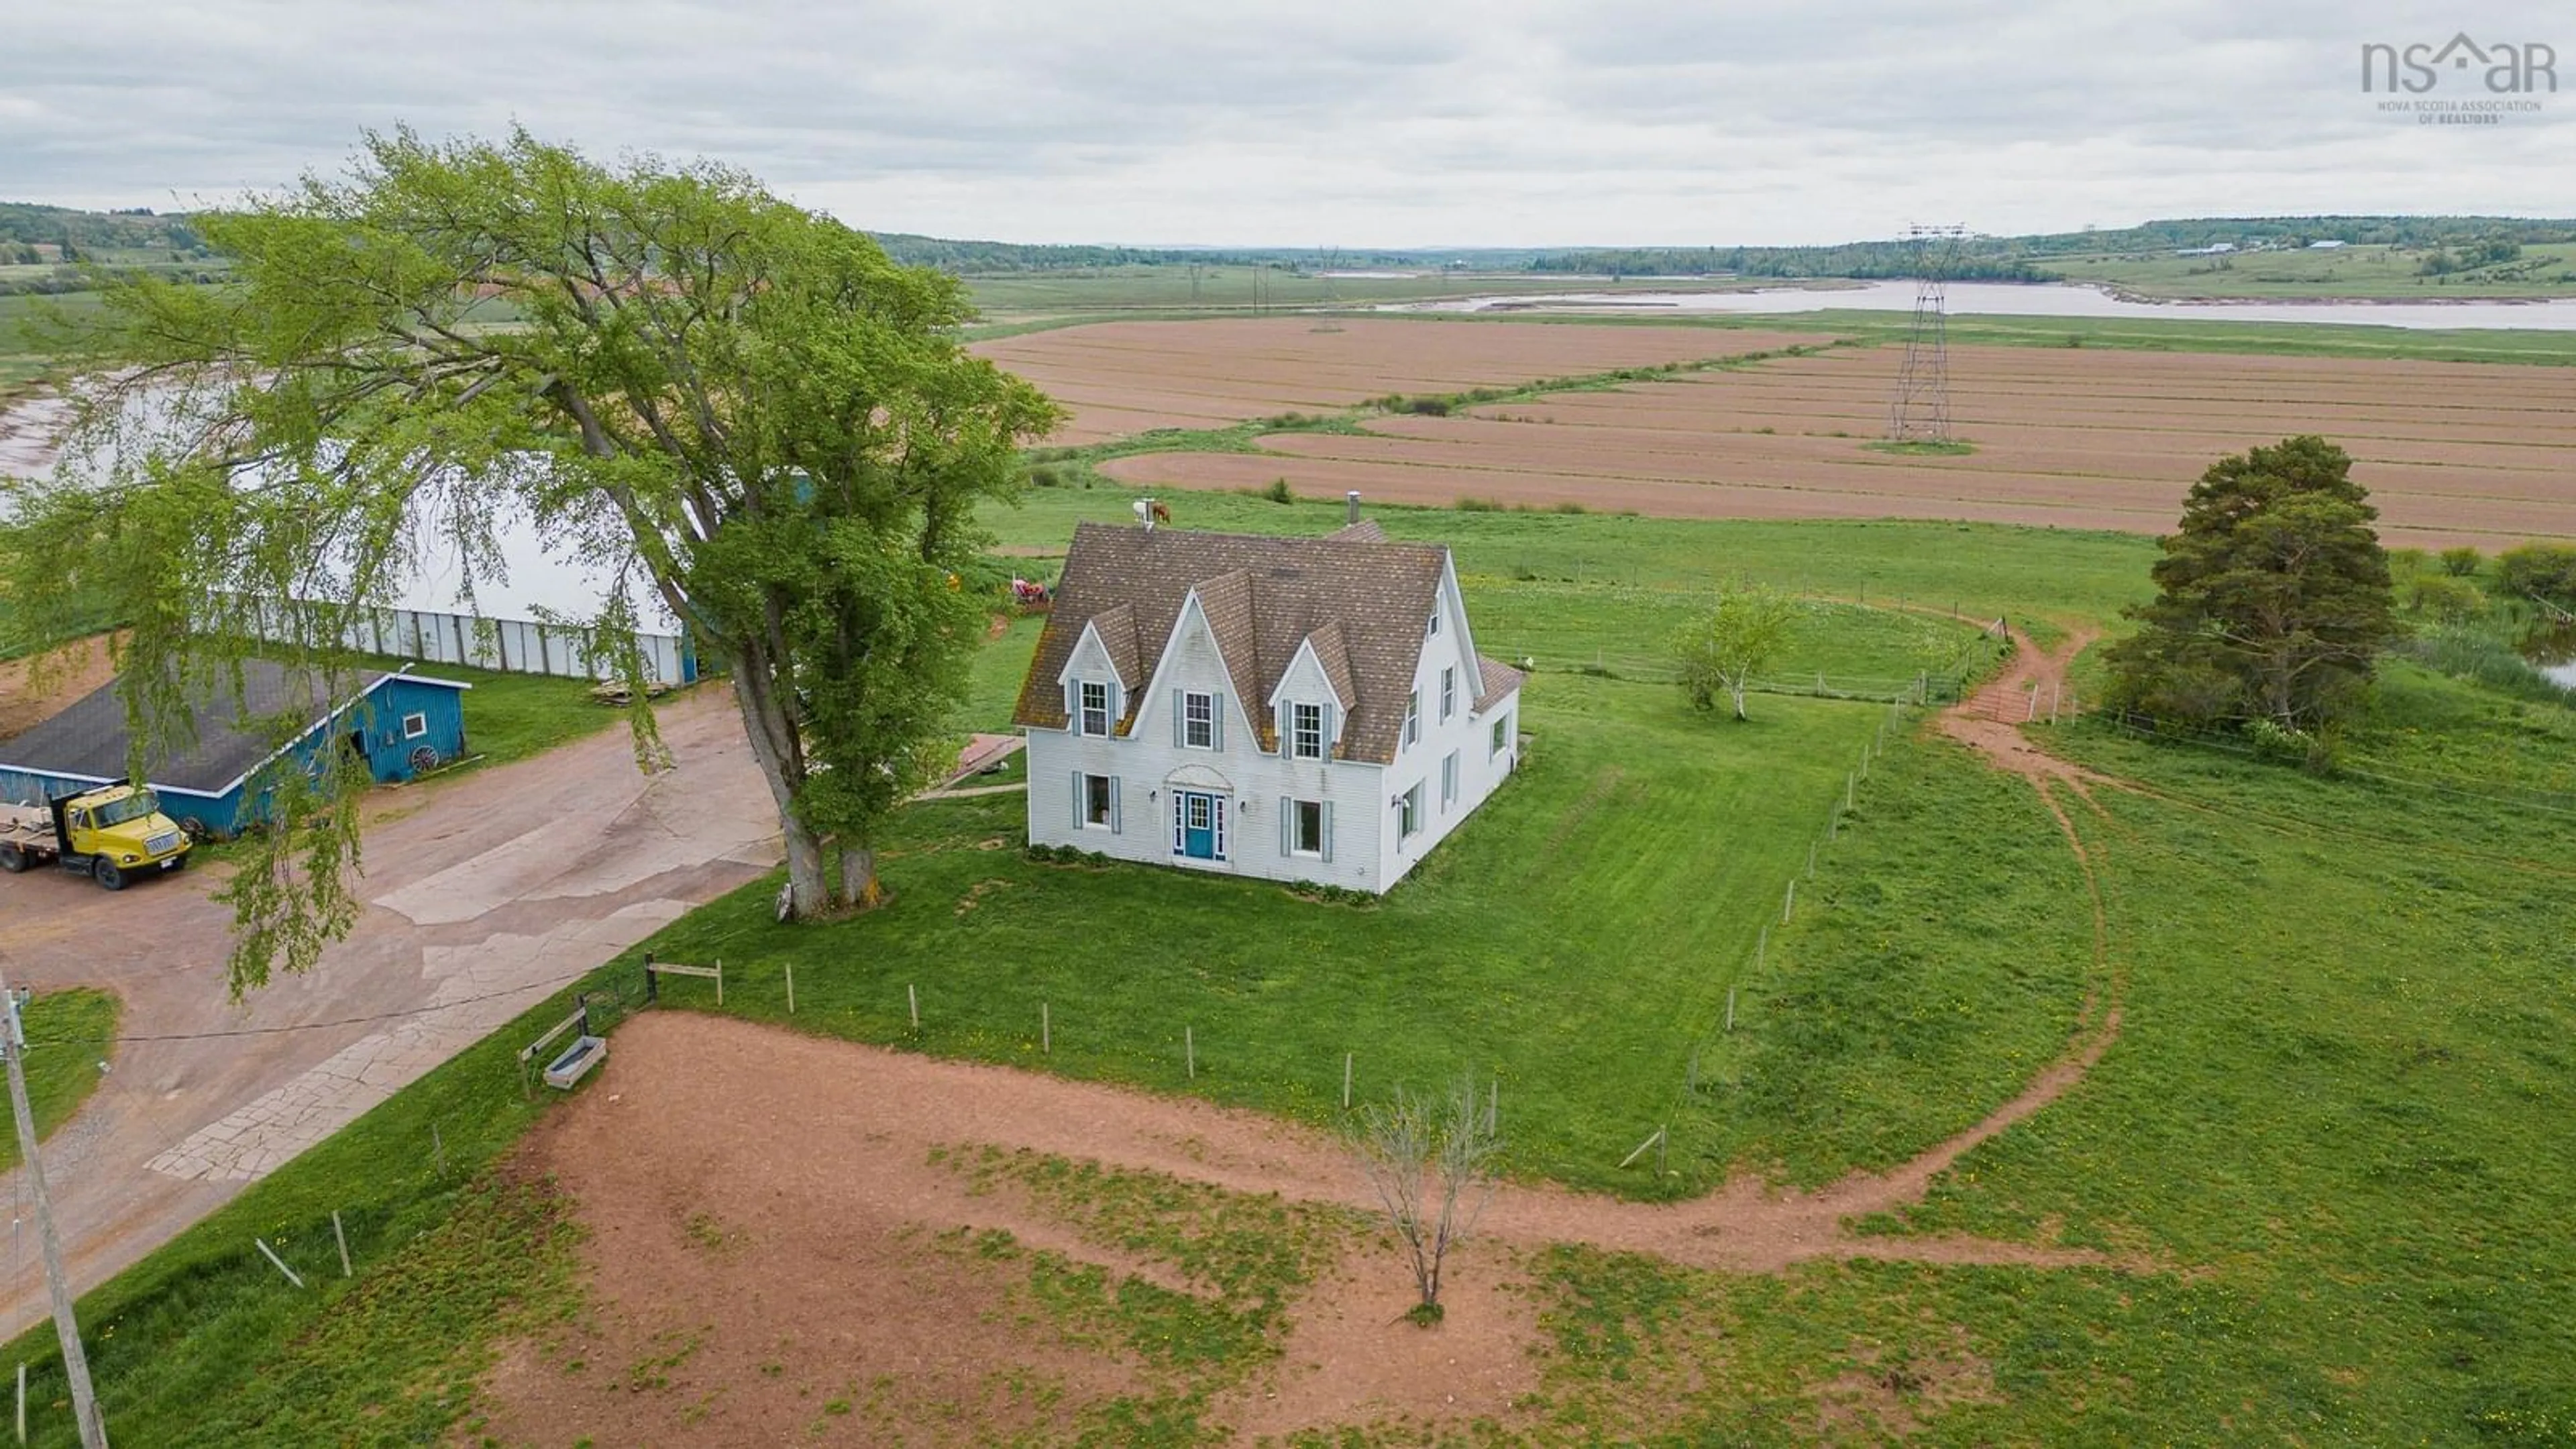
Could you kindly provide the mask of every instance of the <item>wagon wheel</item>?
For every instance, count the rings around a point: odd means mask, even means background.
[[[441,761],[438,752],[431,746],[424,744],[413,749],[407,758],[411,769],[416,775],[426,773],[437,768]]]
[[[178,822],[182,831],[194,842],[205,842],[212,838],[213,832],[201,818],[194,816],[186,816]]]

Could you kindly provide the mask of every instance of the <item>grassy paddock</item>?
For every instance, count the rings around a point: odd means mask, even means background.
[[[1550,582],[1665,591],[1713,590],[1739,578],[1814,596],[1909,605],[1978,618],[2104,620],[2152,593],[2146,573],[2157,554],[2153,540],[2134,535],[1961,523],[1890,520],[1785,522],[1652,519],[1627,515],[1487,512],[1368,504],[1366,511],[1392,538],[1449,544],[1480,621],[1498,583]],[[996,511],[985,520],[1007,546],[1061,550],[1078,520],[1130,525],[1133,488],[1106,486],[1030,488],[1017,508]],[[1279,503],[1239,494],[1190,492],[1167,498],[1180,527],[1300,535],[1322,534],[1342,525],[1341,499]],[[1637,640],[1610,634],[1603,646],[1634,650]]]
[[[1085,867],[1027,861],[1022,796],[944,802],[906,813],[884,845],[892,905],[837,927],[781,928],[770,918],[770,887],[753,885],[665,929],[651,945],[665,959],[726,961],[726,1010],[785,1021],[784,967],[795,966],[799,1029],[1212,1097],[1318,1122],[1337,1119],[1344,1053],[1355,1054],[1360,1092],[1432,1085],[1467,1069],[1500,1078],[1518,1171],[1604,1189],[1667,1195],[1708,1186],[1719,1163],[1655,1184],[1613,1166],[1678,1091],[1690,1052],[1750,957],[1756,933],[1884,709],[1825,701],[1766,699],[1744,727],[1691,717],[1671,687],[1546,675],[1525,694],[1522,721],[1538,740],[1520,773],[1388,898],[1368,906],[1314,904],[1275,884],[1124,865]],[[906,986],[919,989],[925,1024],[917,1036],[906,1021]],[[1183,1028],[1196,1035],[1199,1077],[1184,1079]],[[665,992],[703,1007],[713,998],[685,981]],[[1052,1055],[1040,1056],[1041,1006],[1052,1022]]]

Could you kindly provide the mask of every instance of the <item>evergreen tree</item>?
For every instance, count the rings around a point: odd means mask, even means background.
[[[2312,434],[2222,459],[2207,470],[2189,495],[2178,532],[2159,541],[2164,557],[2155,564],[2156,601],[2128,612],[2145,627],[2110,652],[2115,702],[2150,714],[2207,723],[2263,719],[2285,728],[2306,729],[2330,722],[2357,699],[2371,677],[2374,658],[2396,633],[2388,559],[2372,525],[2377,517],[2364,488],[2350,479],[2350,455]]]

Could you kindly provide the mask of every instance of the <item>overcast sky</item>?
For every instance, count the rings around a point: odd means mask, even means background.
[[[675,0],[32,1],[12,6],[0,59],[0,197],[94,207],[197,205],[339,165],[362,130],[406,122],[429,135],[496,132],[513,121],[602,156],[639,149],[735,162],[796,199],[869,229],[1013,240],[1340,246],[1789,243],[1885,236],[1919,220],[2008,234],[2211,214],[2480,212],[2564,216],[2576,210],[2576,10],[2564,5],[2299,0],[1734,4],[1690,0],[1237,3],[865,0],[833,6]],[[2565,57],[2566,91],[2500,126],[2423,126],[2361,94],[2361,46],[2443,41],[2464,29],[2479,43],[2544,41]],[[2471,79],[2447,74],[2432,97],[2484,98]]]

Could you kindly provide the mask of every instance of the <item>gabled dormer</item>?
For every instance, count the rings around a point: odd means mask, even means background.
[[[1343,730],[1356,700],[1346,642],[1338,622],[1329,622],[1303,637],[1267,701],[1276,729],[1272,751],[1292,760],[1330,760],[1338,755]]]
[[[1222,753],[1230,740],[1257,740],[1261,699],[1242,687],[1253,675],[1248,657],[1251,608],[1249,581],[1238,571],[1194,585],[1185,595],[1137,702],[1135,729],[1153,728],[1146,721],[1168,716],[1171,744],[1176,749]]]
[[[1138,658],[1138,639],[1131,608],[1122,603],[1092,616],[1086,623],[1057,680],[1064,695],[1068,732],[1082,735],[1125,736],[1133,723],[1128,712],[1142,681]]]

